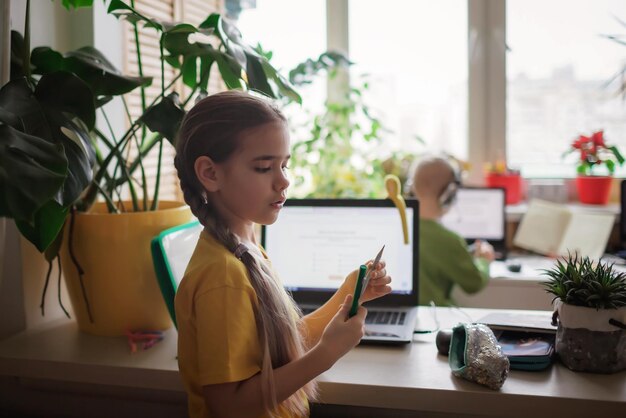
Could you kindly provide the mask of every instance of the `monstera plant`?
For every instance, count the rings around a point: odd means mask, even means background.
[[[108,0],[108,13],[125,20],[134,28],[139,77],[122,74],[101,52],[90,46],[63,53],[46,46],[30,49],[29,22],[30,1],[26,2],[25,35],[13,31],[11,39],[11,79],[0,91],[0,216],[14,219],[21,234],[43,252],[50,265],[61,251],[68,289],[76,313],[75,298],[82,297],[91,324],[96,319],[116,315],[122,309],[117,305],[106,314],[98,314],[90,301],[109,292],[97,286],[95,279],[83,280],[83,276],[105,270],[105,281],[122,274],[108,271],[111,266],[132,266],[141,264],[146,271],[153,269],[149,257],[149,239],[169,224],[147,221],[149,228],[136,244],[129,244],[131,259],[125,261],[112,253],[119,250],[118,236],[105,228],[105,242],[90,250],[96,255],[82,253],[96,237],[87,235],[82,243],[77,240],[81,233],[74,233],[74,219],[98,211],[104,202],[106,212],[113,214],[163,212],[159,206],[161,165],[173,163],[162,159],[165,140],[174,145],[179,126],[187,110],[196,100],[214,92],[208,90],[210,76],[217,71],[227,89],[249,90],[268,97],[300,102],[300,96],[269,62],[262,52],[244,43],[238,30],[218,14],[210,14],[198,25],[164,22],[142,14],[129,4],[119,0]],[[143,76],[139,32],[140,28],[157,34],[160,50],[160,75],[154,79]],[[121,98],[128,115],[127,130],[121,134],[114,133],[104,105],[117,97]],[[131,117],[124,95],[137,89],[141,91],[141,115]],[[153,149],[158,156],[154,186],[149,186],[143,161]],[[152,290],[146,291],[147,284],[135,285],[136,295],[126,296],[129,309],[134,309]],[[138,281],[141,275],[150,286],[157,286],[152,272],[132,272],[126,282]],[[103,267],[85,267],[85,260],[110,256]],[[159,85],[160,94],[150,103],[146,96],[146,88],[153,84]],[[65,7],[91,6],[90,0],[62,0]],[[109,328],[94,333],[118,335],[125,330]],[[141,314],[143,318],[155,316],[154,308],[149,306]],[[180,79],[185,87],[184,96],[174,89]],[[135,221],[122,232],[140,229]],[[96,125],[96,113],[101,114],[104,126]],[[158,328],[142,320],[137,326]],[[120,318],[120,324],[129,328],[128,318]],[[165,82],[165,72],[174,74],[169,82]],[[171,222],[181,223],[190,213]],[[163,304],[163,317],[168,318]],[[79,274],[77,279],[67,274]]]
[[[0,91],[0,215],[15,220],[21,233],[41,251],[47,250],[56,239],[70,210],[88,210],[99,195],[106,201],[111,212],[123,210],[116,201],[122,187],[126,186],[130,193],[132,210],[155,210],[158,206],[161,160],[157,168],[155,189],[148,190],[142,159],[154,148],[161,149],[164,141],[174,142],[179,125],[191,101],[207,94],[209,76],[214,69],[218,70],[227,88],[255,90],[272,98],[284,97],[300,102],[299,96],[263,55],[243,42],[236,28],[218,14],[211,14],[199,25],[166,23],[147,17],[120,0],[111,0],[107,12],[131,23],[136,28],[141,25],[154,30],[160,38],[162,72],[160,79],[124,75],[98,50],[89,46],[63,53],[44,46],[29,50],[28,12],[25,36],[13,31],[11,50],[11,80]],[[129,128],[123,135],[115,136],[109,128],[96,126],[96,112],[107,113],[102,106],[118,96],[122,97],[135,89],[142,89],[143,114],[129,121]],[[151,103],[145,103],[145,87],[158,82],[162,93]],[[179,79],[191,90],[187,97],[181,98],[172,88]],[[210,39],[206,42],[191,42],[189,36],[196,33],[207,35]],[[175,69],[174,79],[166,85],[164,79],[165,67]],[[64,0],[66,7],[91,2]],[[137,153],[129,153],[128,148],[135,146]]]

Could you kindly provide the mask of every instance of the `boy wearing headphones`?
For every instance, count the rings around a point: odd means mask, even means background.
[[[452,306],[456,303],[450,298],[454,286],[458,284],[466,293],[475,293],[482,289],[489,281],[489,263],[494,260],[493,246],[483,241],[475,241],[472,254],[464,239],[455,233],[445,228],[440,222],[441,217],[446,213],[455,201],[456,192],[460,184],[460,170],[455,169],[448,160],[438,157],[432,157],[420,161],[413,177],[412,191],[420,202],[419,249],[419,302],[422,306],[432,301],[439,306]]]

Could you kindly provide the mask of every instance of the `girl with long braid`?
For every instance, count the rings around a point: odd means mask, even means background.
[[[289,182],[285,173],[290,156],[289,135],[285,117],[274,107],[264,100],[243,92],[230,91],[212,95],[198,102],[184,118],[177,141],[175,163],[185,200],[204,227],[177,293],[175,303],[178,331],[178,357],[179,367],[189,398],[189,412],[192,417],[304,417],[309,415],[309,401],[316,397],[315,378],[329,368],[359,342],[362,337],[366,310],[361,306],[356,316],[347,318],[357,273],[350,273],[342,285],[327,303],[311,314],[303,316],[272,269],[267,255],[257,243],[254,230],[255,224],[272,224],[278,218]],[[369,285],[362,297],[363,302],[390,293],[390,279],[382,261],[377,266]]]

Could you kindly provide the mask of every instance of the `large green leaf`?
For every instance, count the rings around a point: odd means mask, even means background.
[[[31,56],[31,62],[34,66],[34,73],[43,75],[64,70],[75,74],[87,83],[96,97],[108,97],[127,93],[138,87],[151,85],[152,77],[137,77],[125,76],[98,50],[92,47],[85,47],[69,52],[64,56],[48,47],[38,47],[33,50]],[[99,103],[111,100],[100,98]]]
[[[0,122],[0,217],[7,217],[26,222],[34,222],[36,212],[57,193],[65,181],[68,163],[63,148],[60,144],[54,144],[36,136],[29,135],[5,124]]]
[[[247,64],[245,50],[246,48],[253,52],[252,48],[249,47],[243,43],[240,32],[236,28],[236,27],[225,20],[221,18],[220,14],[213,13],[203,22],[198,27],[202,29],[211,29],[216,33],[226,48],[230,56],[238,63],[241,68],[246,68]]]
[[[23,36],[19,32],[11,30],[11,53],[10,60],[11,58],[10,69],[10,79],[14,80],[25,76],[23,63],[24,57],[24,50],[25,48]]]
[[[197,72],[198,56],[189,56],[184,59],[181,71],[183,75],[183,80],[184,84],[193,88],[197,85]]]
[[[242,80],[242,68],[238,66],[238,62],[235,59],[228,55],[220,52],[215,56],[221,76],[226,85],[230,89],[243,89]]]
[[[141,118],[151,131],[161,133],[170,143],[174,144],[175,138],[185,113],[179,102],[178,94],[172,93],[164,98],[145,112]]]
[[[41,106],[35,98],[30,86],[24,77],[11,81],[0,89],[0,108],[2,111],[3,122],[10,125],[14,128],[25,133],[43,138],[51,142],[51,136]]]
[[[208,89],[208,83],[210,75],[211,67],[215,61],[214,55],[205,55],[200,57],[200,75],[199,84],[202,92],[206,93]]]
[[[93,3],[93,0],[62,0],[62,6],[69,10],[72,8],[89,7],[91,7]]]
[[[95,111],[92,94],[88,86],[75,75],[65,72],[59,72],[44,75],[33,92],[24,78],[10,82],[0,92],[0,116],[7,125],[11,125],[13,130],[5,129],[0,137],[0,143],[10,137],[14,139],[14,146],[22,146],[20,139],[28,145],[27,138],[33,146],[22,149],[21,160],[41,160],[40,152],[51,153],[51,149],[63,154],[64,168],[61,172],[57,165],[51,166],[47,163],[40,163],[46,170],[28,174],[38,179],[45,191],[34,201],[28,196],[13,196],[18,200],[12,204],[28,208],[26,220],[31,222],[34,211],[51,198],[64,207],[71,205],[78,197],[91,181],[94,155],[87,128],[76,121],[84,119],[86,125],[93,125],[95,121]],[[17,188],[37,187],[37,184],[29,184],[27,178],[22,185],[17,174],[23,172],[19,170],[13,172]],[[17,170],[16,154],[5,154],[9,164],[13,164],[13,169]],[[56,186],[56,192],[51,190],[50,182]],[[62,181],[59,186],[58,177],[60,172]],[[18,213],[12,213],[11,217],[20,217]],[[39,141],[26,136],[39,137]],[[46,175],[52,177],[47,183]]]
[[[87,85],[79,78],[75,75],[71,73],[63,71],[56,72],[44,75],[39,81],[35,90],[35,96],[41,104],[47,107],[49,112],[55,116],[54,120],[58,126],[69,127],[64,125],[69,118],[62,114],[67,113],[77,116],[91,129],[95,126],[95,106],[93,94]]]
[[[212,33],[213,29],[197,29],[189,25],[177,25],[163,34],[163,43],[164,49],[170,54],[166,56],[166,60],[176,68],[180,68],[183,75],[183,82],[193,89],[199,85],[201,89],[206,90],[211,66],[215,61],[215,57],[220,54],[211,44],[198,42],[190,43],[188,38],[190,33],[200,32],[208,35]],[[198,74],[198,59],[200,62],[200,71]],[[182,66],[178,63],[182,60]]]
[[[315,78],[322,70],[327,71],[335,71],[339,68],[347,68],[353,64],[346,56],[338,52],[332,51],[328,51],[321,54],[316,60],[308,59],[298,65],[289,72],[289,80],[291,84],[298,86],[312,83]]]
[[[132,24],[135,23],[143,22],[146,27],[150,27],[162,31],[164,30],[164,24],[155,19],[152,19],[140,13],[131,7],[119,0],[111,0],[107,12],[119,18],[124,18]]]
[[[251,89],[259,91],[272,98],[277,98],[277,95],[272,87],[268,81],[262,64],[257,58],[252,56],[248,56],[247,63],[247,70],[248,84]]]
[[[298,103],[302,105],[302,99],[301,97],[284,77],[278,73],[278,72],[268,61],[263,58],[261,58],[260,62],[265,73],[268,79],[275,83],[277,87],[281,94]]]
[[[95,152],[89,133],[90,128],[94,126],[95,120],[95,107],[90,89],[85,83],[73,74],[64,72],[59,72],[46,75],[40,80],[35,90],[35,96],[40,102],[49,125],[51,134],[55,142],[62,144],[68,161],[68,171],[66,180],[56,199],[63,207],[67,207],[74,203],[92,180],[93,174],[92,168],[95,161]],[[71,95],[63,94],[63,92],[72,91]],[[79,119],[74,119],[74,115],[79,116]],[[82,125],[80,121],[84,121],[86,125]]]
[[[51,48],[46,46],[34,48],[31,52],[31,64],[34,65],[34,74],[44,74],[63,70],[67,70],[67,67],[64,56],[60,52],[56,51]]]
[[[74,72],[89,85],[96,96],[107,95],[118,95],[127,93],[138,87],[151,85],[152,77],[139,77],[125,76],[116,68],[107,59],[100,51],[92,47],[84,47],[77,50],[68,52],[65,57],[70,63],[69,69]]]
[[[32,223],[21,221],[16,221],[16,224],[22,235],[35,245],[40,252],[44,252],[54,242],[62,228],[69,208],[63,208],[57,203],[51,200],[46,203],[36,212]],[[58,254],[58,249],[55,250]]]

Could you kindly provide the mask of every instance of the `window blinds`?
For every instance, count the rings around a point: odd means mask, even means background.
[[[210,13],[223,11],[223,2],[218,0],[135,0],[134,7],[140,13],[161,21],[172,22],[184,22],[199,25]],[[159,45],[159,34],[153,28],[144,28],[140,23],[138,27],[143,75],[153,77],[152,85],[146,89],[146,105],[150,104],[161,92],[161,67]],[[164,141],[163,148],[159,194],[159,200],[183,200],[173,162],[175,152],[173,147],[168,141]],[[124,52],[125,74],[138,75],[137,51],[133,26],[125,21],[124,28]],[[143,164],[147,179],[149,197],[153,197],[157,170],[159,147],[155,146],[152,150],[143,160]],[[134,121],[142,114],[141,94],[139,88],[126,95],[129,112]],[[223,89],[223,84],[217,75],[217,71],[213,70],[209,85],[209,94]],[[176,77],[174,71],[165,64],[165,87]],[[174,88],[183,99],[188,95],[190,90],[183,88],[182,81],[178,80]],[[141,181],[141,175],[138,168],[133,177]],[[137,155],[137,147],[133,146],[130,150],[131,155]],[[131,124],[127,120],[127,127]]]

